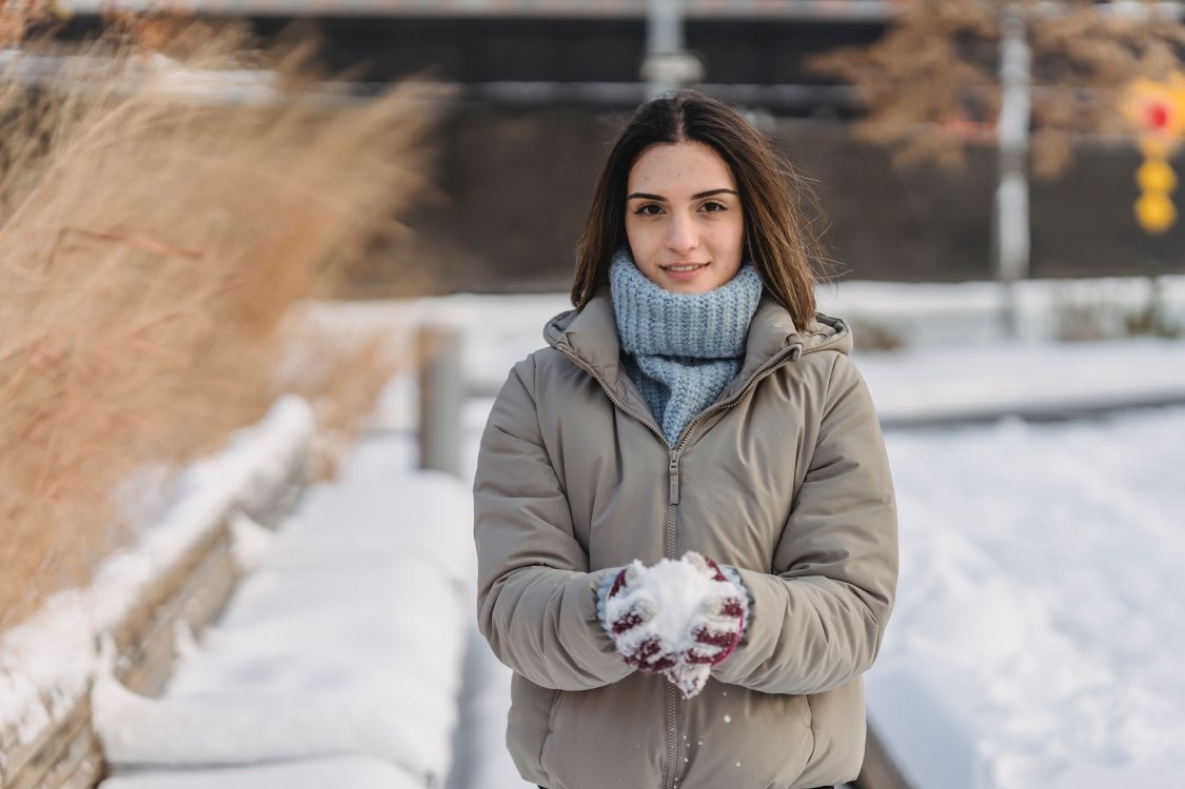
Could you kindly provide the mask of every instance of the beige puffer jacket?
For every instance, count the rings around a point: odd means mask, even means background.
[[[898,570],[895,500],[882,435],[866,386],[849,357],[852,334],[842,321],[821,315],[808,332],[798,333],[788,313],[766,294],[751,323],[742,371],[714,404],[691,421],[673,447],[664,439],[645,402],[621,367],[612,304],[606,290],[579,312],[562,313],[545,327],[546,347],[516,365],[497,397],[481,442],[475,486],[475,535],[479,565],[479,627],[499,659],[514,670],[506,744],[524,780],[553,789],[788,789],[844,782],[857,776],[864,754],[865,720],[862,675],[878,652],[893,603]],[[692,549],[738,569],[753,598],[751,622],[737,650],[717,667],[702,694],[686,701],[661,675],[643,675],[622,662],[596,618],[594,589],[605,575],[637,558],[649,565]]]

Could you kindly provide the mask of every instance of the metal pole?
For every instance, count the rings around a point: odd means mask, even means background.
[[[702,80],[703,74],[702,65],[696,57],[685,50],[683,0],[649,0],[647,10],[647,38],[646,53],[640,74],[646,82],[648,97],[652,98]]]
[[[997,128],[999,159],[999,180],[995,198],[997,275],[1003,291],[1002,322],[1005,336],[1015,340],[1019,333],[1015,282],[1028,276],[1030,268],[1030,251],[1031,239],[1027,158],[1029,145],[1030,105],[1030,52],[1026,39],[1025,11],[1022,4],[1014,2],[1006,7],[1003,14],[1000,71],[1002,90],[1001,108]]]
[[[424,325],[419,332],[419,420],[418,433],[421,469],[437,470],[460,476],[461,416],[464,391],[461,364],[462,338],[458,328],[446,325]]]

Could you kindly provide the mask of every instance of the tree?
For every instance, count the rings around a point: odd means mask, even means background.
[[[928,160],[961,167],[966,144],[993,142],[1000,147],[1000,186],[997,193],[995,231],[998,276],[1006,286],[1028,274],[1028,172],[1046,180],[1060,175],[1071,161],[1075,141],[1086,135],[1129,140],[1131,115],[1124,100],[1135,80],[1167,81],[1180,67],[1185,40],[1181,3],[1159,3],[1142,0],[1038,2],[1034,0],[904,0],[898,17],[883,37],[867,47],[848,47],[811,58],[807,68],[840,77],[854,85],[868,113],[854,126],[858,138],[888,146],[897,164],[907,166]],[[1005,299],[1005,324],[1015,332],[1012,298]]]

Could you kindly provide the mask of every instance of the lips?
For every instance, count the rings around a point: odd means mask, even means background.
[[[660,265],[663,275],[669,282],[681,285],[688,285],[698,281],[700,276],[706,271],[710,263],[681,262],[667,265]]]

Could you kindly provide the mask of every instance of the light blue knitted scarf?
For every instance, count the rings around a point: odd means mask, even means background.
[[[668,441],[673,445],[684,427],[700,412],[713,403],[741,369],[748,329],[762,293],[762,283],[752,264],[744,264],[732,280],[713,290],[702,294],[678,294],[662,289],[638,270],[626,245],[615,253],[610,270],[610,285],[625,372],[639,389]]]

